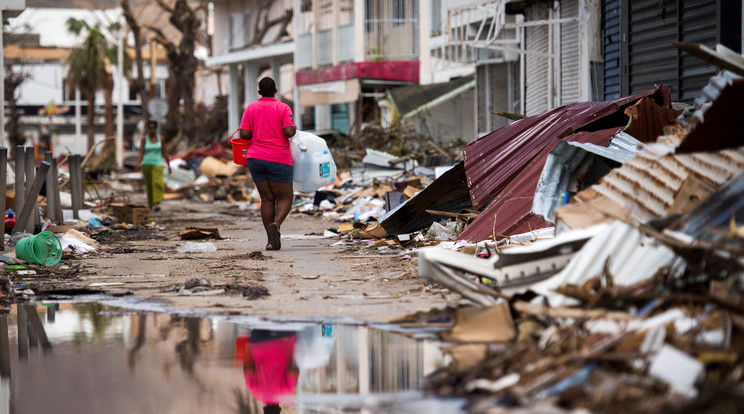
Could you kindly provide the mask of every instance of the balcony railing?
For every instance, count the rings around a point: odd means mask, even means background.
[[[403,60],[416,59],[418,56],[418,23],[416,19],[367,19],[365,25],[365,54],[368,60]]]

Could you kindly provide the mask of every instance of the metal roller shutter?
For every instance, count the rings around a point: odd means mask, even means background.
[[[559,105],[564,105],[580,101],[580,74],[579,31],[577,23],[564,23],[560,25],[561,46],[560,51],[561,79],[560,100]],[[563,0],[560,5],[560,14],[561,18],[569,18],[578,17],[579,11],[579,0]]]
[[[527,53],[525,63],[526,68],[525,73],[525,87],[526,91],[525,108],[526,115],[529,116],[542,113],[550,109],[548,106],[548,58]],[[544,53],[548,53],[548,27],[545,25],[528,27],[525,29],[526,47],[528,51],[536,51]],[[526,11],[526,21],[547,20],[548,16],[548,4],[544,3],[539,3],[529,7]]]
[[[621,97],[621,21],[620,16],[621,4],[620,0],[604,0],[603,5],[603,44],[604,66],[604,100],[616,99]]]
[[[623,80],[623,95],[647,90],[657,84],[666,84],[672,86],[672,100],[690,103],[701,94],[703,88],[717,71],[715,66],[707,64],[700,59],[677,50],[672,43],[676,41],[700,43],[713,48],[718,41],[721,29],[718,24],[718,0],[630,0],[623,2],[623,26],[627,34],[627,41],[623,45],[623,60],[625,64],[625,72],[622,76]]]
[[[683,42],[689,42],[702,43],[709,47],[715,47],[717,40],[717,29],[716,0],[696,0],[694,1],[682,1],[680,9],[681,18],[679,39]],[[715,75],[718,69],[715,65],[708,65],[703,60],[685,53],[680,53],[679,100],[690,103],[698,96],[702,95],[702,88],[707,85],[711,77]]]

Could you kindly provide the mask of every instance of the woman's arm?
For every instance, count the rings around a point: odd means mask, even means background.
[[[146,135],[144,135],[141,140],[139,148],[138,159],[137,168],[141,169],[141,165],[143,158],[144,154],[145,144]]]

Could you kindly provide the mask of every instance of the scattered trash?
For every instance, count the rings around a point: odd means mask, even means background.
[[[177,250],[178,253],[209,253],[217,251],[217,247],[212,243],[208,242],[199,243],[201,242],[191,242],[189,241],[182,247]]]
[[[266,288],[262,287],[249,287],[243,289],[242,296],[249,300],[255,300],[266,296],[270,296],[269,292]]]
[[[207,279],[195,274],[188,277],[184,283],[184,288],[191,290],[198,287],[204,287],[208,288],[212,286],[211,282]]]
[[[57,236],[53,233],[45,231],[38,234],[38,235],[20,239],[15,246],[16,256],[20,259],[31,263],[40,264],[47,266],[54,266],[59,262],[62,256],[62,246]]]
[[[214,228],[197,228],[193,227],[183,231],[179,234],[180,240],[190,240],[213,239],[220,240],[224,239],[220,236],[218,229]]]

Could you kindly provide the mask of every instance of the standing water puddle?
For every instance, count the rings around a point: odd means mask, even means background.
[[[424,377],[443,365],[445,358],[434,341],[413,339],[390,331],[333,323],[245,323],[215,318],[135,313],[97,303],[16,304],[0,315],[0,412],[25,413],[276,413],[318,413],[358,412],[363,413],[456,413],[461,411],[461,401],[436,399],[422,392]]]

